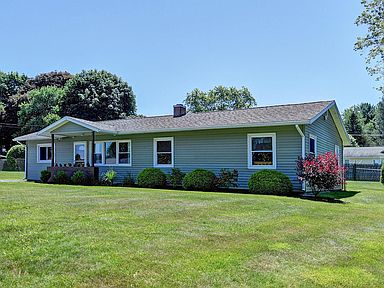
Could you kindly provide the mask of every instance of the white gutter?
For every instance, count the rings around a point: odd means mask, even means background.
[[[302,142],[301,145],[302,155],[301,155],[304,160],[305,156],[305,136],[299,125],[295,125],[296,130],[297,130],[301,137]],[[303,182],[302,185],[302,190],[305,191],[305,182]]]

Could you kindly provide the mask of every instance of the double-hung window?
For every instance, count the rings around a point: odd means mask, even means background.
[[[157,167],[173,167],[174,163],[173,150],[173,137],[166,137],[162,138],[154,138],[154,166]]]
[[[314,155],[312,156],[317,156],[317,137],[314,135],[310,134],[309,137],[309,154]]]
[[[37,144],[37,162],[40,163],[50,163],[52,158],[52,148],[51,144],[47,144],[49,143],[45,144]]]
[[[120,165],[131,166],[132,163],[131,140],[120,140],[116,141],[99,141],[95,143],[95,165],[103,165],[107,166],[111,165]]]
[[[265,133],[261,134],[248,134],[248,169],[276,169],[276,133]]]

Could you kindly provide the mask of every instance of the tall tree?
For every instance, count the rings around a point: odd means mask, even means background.
[[[379,141],[378,145],[384,145],[384,95],[381,100],[377,105],[376,112],[375,121],[378,134],[380,134],[379,138],[378,136]]]
[[[358,17],[355,22],[358,26],[367,26],[367,32],[365,36],[357,38],[355,45],[355,50],[360,52],[362,54],[366,51],[366,69],[371,76],[376,76],[376,80],[379,81],[379,85],[378,89],[384,93],[384,85],[383,81],[384,77],[384,9],[384,0],[362,0],[361,2],[364,8],[363,12]]]
[[[250,92],[246,87],[242,87],[239,89],[232,87],[217,86],[205,93],[199,89],[195,89],[188,94],[184,102],[189,110],[195,112],[230,110],[255,107],[256,103]]]
[[[58,114],[59,110],[58,105],[58,100],[62,97],[64,93],[63,89],[51,86],[48,86],[36,89],[35,89],[28,92],[27,95],[28,101],[20,105],[20,110],[18,113],[19,119],[18,123],[22,128],[21,132],[24,134],[34,132],[39,130],[47,126],[60,119],[60,117]]]
[[[353,136],[359,146],[364,146],[366,142],[364,136],[362,135],[363,129],[361,121],[358,114],[355,109],[355,107],[351,107],[351,108],[346,109],[343,114],[343,116],[344,124],[348,133]]]
[[[17,124],[12,117],[12,104],[11,100],[12,95],[17,94],[24,86],[27,80],[27,76],[16,72],[10,72],[8,73],[0,72],[0,101],[2,104],[2,112],[0,116],[0,148],[10,148],[12,141],[12,136],[16,133],[18,129],[16,125]]]
[[[362,103],[355,106],[357,111],[360,113],[361,119],[363,122],[363,124],[367,124],[374,120],[376,112],[376,106],[369,103]]]
[[[75,75],[65,84],[65,93],[59,103],[61,115],[77,117],[89,120],[105,120],[123,118],[130,115],[134,115],[136,111],[136,105],[135,96],[131,87],[119,77],[106,71],[88,70]]]

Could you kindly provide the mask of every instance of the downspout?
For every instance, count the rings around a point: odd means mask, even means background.
[[[299,125],[295,125],[296,130],[297,130],[301,137],[301,147],[302,149],[301,154],[302,154],[301,156],[304,160],[305,156],[305,136]],[[303,180],[302,186],[302,190],[305,191],[305,183]]]

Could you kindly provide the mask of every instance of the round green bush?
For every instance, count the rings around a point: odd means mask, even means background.
[[[211,191],[215,190],[216,186],[216,177],[214,173],[210,171],[203,169],[195,169],[184,177],[182,182],[183,186],[184,189],[189,190],[207,191]]]
[[[148,188],[153,188],[164,187],[166,184],[166,176],[164,172],[157,168],[146,168],[140,172],[137,178],[137,180],[138,186]]]
[[[75,171],[71,177],[71,180],[73,184],[78,185],[84,185],[86,182],[86,177],[84,173],[85,172],[79,171]]]
[[[25,146],[20,144],[21,145],[15,145],[11,147],[8,151],[6,155],[7,159],[12,158],[16,158],[14,159],[20,158],[24,158],[25,156]]]
[[[42,170],[40,173],[40,178],[41,182],[46,183],[47,183],[50,177],[51,177],[51,173],[50,172],[46,170]]]
[[[19,169],[19,167],[18,167],[16,159],[12,157],[10,157],[6,159],[3,166],[3,171],[18,171]]]
[[[282,173],[274,170],[261,170],[261,171],[254,173],[250,178],[248,182],[249,192],[252,193],[258,194],[281,195],[287,195],[293,192],[293,187],[289,177]]]
[[[53,182],[57,184],[68,184],[70,183],[70,179],[68,175],[64,172],[66,171],[58,170],[53,177]]]

